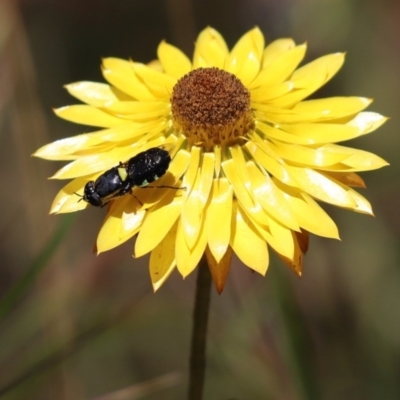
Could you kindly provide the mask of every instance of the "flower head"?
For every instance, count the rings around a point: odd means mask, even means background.
[[[338,97],[304,100],[332,78],[344,63],[343,53],[330,54],[298,68],[305,54],[306,44],[297,45],[290,39],[276,40],[265,47],[263,34],[256,28],[245,34],[230,51],[221,35],[212,28],[207,28],[198,36],[192,62],[178,49],[164,42],[158,46],[158,60],[147,65],[115,58],[103,59],[102,72],[108,83],[80,82],[67,85],[67,91],[85,104],[67,106],[54,110],[58,116],[73,122],[101,128],[95,131],[56,141],[39,149],[34,155],[47,159],[71,161],[54,175],[53,179],[73,179],[56,195],[50,213],[63,213],[85,209],[89,204],[79,199],[86,185],[111,169],[114,177],[124,180],[119,171],[128,171],[129,160],[139,153],[157,147],[167,150],[171,157],[168,172],[152,184],[153,189],[129,186],[128,191],[113,195],[97,240],[98,253],[108,250],[137,235],[133,256],[138,257],[150,252],[150,274],[154,289],[158,289],[176,267],[184,278],[193,271],[205,253],[218,292],[223,290],[233,251],[247,267],[264,275],[269,264],[269,249],[273,249],[299,276],[302,271],[302,260],[308,244],[308,232],[330,238],[338,238],[338,229],[333,221],[316,201],[321,201],[362,213],[373,214],[369,202],[351,187],[364,187],[364,182],[356,172],[379,168],[388,164],[374,154],[337,144],[372,132],[385,122],[386,118],[374,112],[363,112],[372,100],[360,97]]]

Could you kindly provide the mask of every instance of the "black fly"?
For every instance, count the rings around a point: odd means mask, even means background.
[[[103,207],[111,200],[131,192],[133,187],[144,187],[150,183],[155,181],[165,174],[171,161],[170,155],[167,151],[160,148],[151,148],[138,154],[125,163],[120,163],[119,166],[111,168],[98,177],[95,181],[90,181],[85,185],[84,194],[81,199],[96,207]],[[161,186],[165,188],[170,186]]]

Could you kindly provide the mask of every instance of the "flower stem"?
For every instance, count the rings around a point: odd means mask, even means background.
[[[193,322],[189,374],[189,383],[188,400],[202,400],[203,396],[204,383],[205,379],[206,355],[206,349],[207,329],[212,278],[205,258],[199,264],[196,287],[196,293],[193,316]]]

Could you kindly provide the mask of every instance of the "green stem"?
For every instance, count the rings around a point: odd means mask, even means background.
[[[204,383],[205,379],[206,357],[206,349],[207,329],[211,288],[212,278],[208,266],[204,257],[200,265],[199,263],[196,287],[196,293],[193,316],[193,324],[189,373],[189,383],[188,400],[202,400],[203,396]]]

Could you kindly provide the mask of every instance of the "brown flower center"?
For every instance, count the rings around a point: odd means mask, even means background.
[[[191,145],[199,145],[210,151],[216,145],[234,145],[244,137],[254,127],[254,123],[250,106],[250,93],[236,76],[217,68],[200,68],[190,72],[178,81],[174,87],[171,102],[174,127],[187,137]]]

